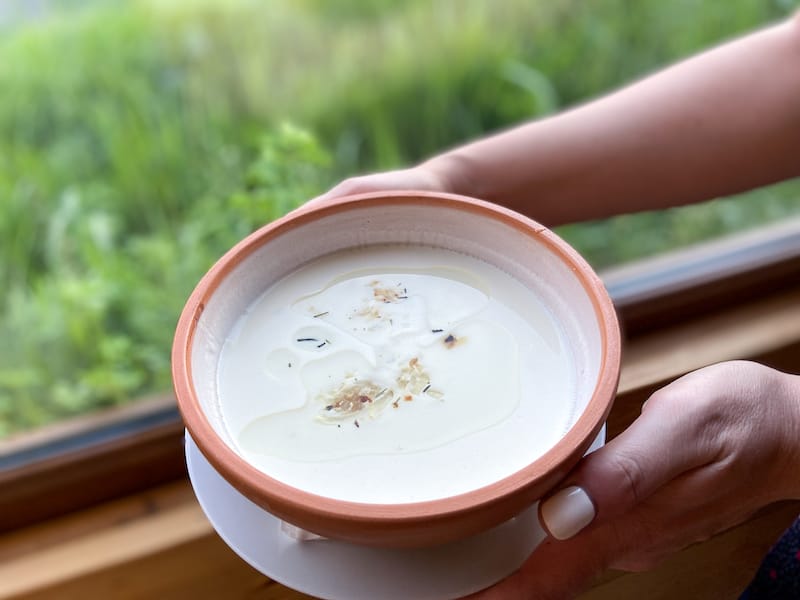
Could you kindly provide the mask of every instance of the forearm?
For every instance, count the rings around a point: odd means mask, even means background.
[[[481,197],[529,214],[549,225],[628,212],[669,207],[742,191],[800,174],[800,19],[792,20],[726,44],[678,64],[611,95],[556,116],[533,122],[445,153],[425,163],[424,167],[440,177],[451,191]]]

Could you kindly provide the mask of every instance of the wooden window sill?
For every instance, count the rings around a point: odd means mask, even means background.
[[[627,354],[621,389],[622,395],[638,390],[639,397],[651,389],[660,376],[662,382],[695,367],[724,358],[749,357],[790,343],[796,331],[779,317],[791,308],[791,291],[800,281],[800,217],[775,225],[630,264],[602,273],[613,299],[626,337],[634,342],[628,347],[639,349]],[[173,397],[169,395],[89,415],[0,441],[0,533],[11,531],[186,477],[181,449],[183,428]],[[752,312],[769,310],[756,303],[770,295],[778,315],[768,323],[750,320]],[[612,435],[616,422],[627,423],[633,415],[611,419]],[[702,338],[708,332],[710,345]]]
[[[306,597],[265,578],[236,556],[216,535],[197,504],[188,482],[184,479],[6,534],[0,538],[0,599],[176,597],[297,599]],[[636,418],[648,394],[667,381],[695,368],[731,358],[753,358],[792,372],[800,369],[800,284],[759,299],[641,336],[627,343],[618,397],[608,423],[608,437],[613,438]],[[771,506],[740,526],[681,552],[652,572],[640,574],[609,573],[581,598],[588,600],[648,598],[735,598],[751,577],[765,552],[800,510],[798,501]]]

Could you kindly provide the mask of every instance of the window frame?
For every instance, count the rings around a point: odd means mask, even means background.
[[[159,485],[187,477],[183,453],[184,428],[173,395],[167,394],[98,414],[89,415],[0,442],[0,534]],[[800,217],[786,221],[600,272],[619,314],[624,340],[629,346],[667,329],[679,327],[763,298],[800,287]],[[787,370],[800,370],[800,338],[761,356],[748,356]],[[658,385],[650,385],[618,392],[644,400]],[[611,437],[623,429],[636,416],[624,415],[608,425]]]

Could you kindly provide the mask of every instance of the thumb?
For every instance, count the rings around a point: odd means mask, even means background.
[[[591,523],[597,524],[609,521],[629,512],[662,486],[686,471],[707,463],[711,459],[697,448],[698,443],[692,427],[687,427],[686,418],[675,402],[655,402],[651,400],[636,421],[626,430],[606,445],[583,459],[567,478],[562,488],[542,501],[539,510],[541,524],[552,537],[559,540],[571,538]]]
[[[551,536],[542,543],[515,574],[477,596],[482,599],[534,598],[551,600],[571,598],[584,589],[589,582],[605,570],[632,543],[639,543],[630,535],[636,531],[620,525],[627,522],[623,515],[635,518],[638,505],[681,474],[707,463],[713,458],[711,449],[699,446],[699,424],[683,409],[687,406],[679,400],[684,394],[673,383],[651,397],[639,418],[625,431],[602,448],[584,458],[566,479],[564,487],[540,503],[540,521]]]

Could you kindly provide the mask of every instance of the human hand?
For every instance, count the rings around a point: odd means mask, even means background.
[[[444,174],[429,164],[423,163],[422,165],[405,169],[375,173],[346,179],[335,186],[325,193],[304,204],[301,209],[321,206],[332,202],[341,197],[355,194],[378,191],[407,190],[417,190],[446,192],[451,191],[449,183]]]
[[[584,458],[564,483],[562,490],[541,503],[540,516],[551,534],[514,575],[474,597],[486,600],[573,598],[607,568],[635,571],[648,570],[669,555],[744,521],[758,509],[777,500],[800,497],[798,469],[800,462],[800,376],[788,375],[752,362],[736,361],[713,365],[686,375],[653,394],[643,407],[642,414],[628,429],[599,450]]]

